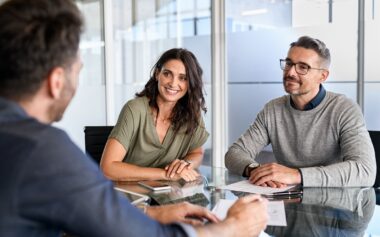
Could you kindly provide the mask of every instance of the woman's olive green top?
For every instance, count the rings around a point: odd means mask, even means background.
[[[149,99],[146,97],[138,97],[127,102],[124,106],[120,114],[117,122],[109,137],[118,140],[124,147],[128,151],[123,161],[132,164],[145,167],[154,167],[163,168],[175,159],[182,159],[191,151],[202,146],[206,141],[209,135],[205,128],[202,117],[198,126],[192,134],[185,134],[186,128],[182,127],[175,135],[172,125],[169,128],[162,144],[160,143],[154,122],[152,113],[148,103]]]

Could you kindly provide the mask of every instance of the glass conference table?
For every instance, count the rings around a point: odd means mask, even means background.
[[[267,226],[264,232],[271,236],[319,236],[323,237],[330,236],[366,236],[371,237],[380,236],[380,190],[371,188],[303,188],[303,194],[302,198],[288,199],[284,199],[287,226]],[[124,189],[146,195],[150,197],[150,205],[174,203],[182,201],[187,201],[204,206],[211,210],[220,199],[229,199],[233,200],[247,193],[231,191],[218,188],[224,185],[233,183],[244,179],[243,177],[229,173],[225,168],[221,168],[201,166],[199,170],[202,175],[198,180],[189,183],[181,182],[167,182],[172,186],[172,190],[168,192],[153,192],[139,185],[135,182],[116,182],[114,186]]]

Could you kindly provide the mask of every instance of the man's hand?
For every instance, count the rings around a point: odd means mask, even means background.
[[[267,163],[269,164],[264,164],[256,168],[250,173],[249,180],[252,184],[262,186],[279,187],[283,187],[288,184],[301,184],[301,175],[298,169],[289,168],[285,166],[275,163]]]
[[[283,188],[289,186],[286,184],[274,181],[268,181],[260,185],[261,186],[265,187],[278,188]]]
[[[195,170],[193,170],[192,164],[188,163],[187,162],[183,160],[175,159],[175,160],[165,167],[166,173],[166,178],[171,179],[175,179],[176,175],[188,182],[196,180],[199,175]]]
[[[199,225],[203,224],[205,220],[216,223],[219,222],[218,218],[208,210],[200,206],[194,205],[187,202],[182,202],[184,203],[165,205],[161,206],[147,207],[146,214],[156,220],[164,224],[175,222],[182,222],[193,225]]]
[[[236,229],[235,234],[244,232],[245,234],[241,234],[241,236],[257,236],[260,232],[266,228],[267,222],[269,217],[267,213],[267,200],[257,195],[250,195],[241,198],[230,208],[227,214],[226,223],[231,223]]]

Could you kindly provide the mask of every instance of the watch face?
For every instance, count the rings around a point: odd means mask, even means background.
[[[258,164],[251,164],[247,167],[251,168],[255,168],[261,166]]]

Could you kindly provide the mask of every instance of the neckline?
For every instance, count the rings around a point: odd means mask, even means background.
[[[153,117],[154,115],[150,106],[149,105],[149,98],[145,97],[145,104],[147,112],[147,117],[149,117],[149,122],[154,139],[154,142],[158,145],[162,147],[166,147],[167,145],[167,139],[168,141],[171,136],[172,138],[172,132],[173,134],[172,127],[172,123],[169,127],[163,139],[162,144],[160,141],[156,128]]]

